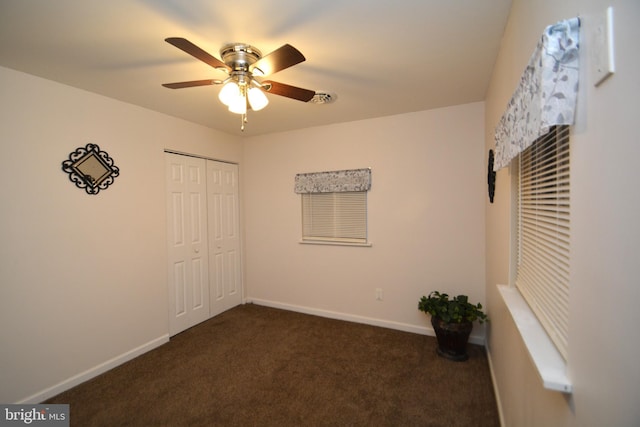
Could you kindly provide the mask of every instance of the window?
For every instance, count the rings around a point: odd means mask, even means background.
[[[567,359],[570,244],[570,189],[569,126],[556,126],[519,155],[517,224],[518,232],[518,244],[516,285],[532,310],[536,315],[563,357]]]
[[[302,240],[306,242],[310,241],[361,244],[367,244],[367,191],[351,191],[347,192],[306,193],[302,194]]]
[[[367,193],[371,187],[371,168],[355,169],[322,172],[300,173],[295,176],[294,191],[302,196],[302,242],[307,243],[327,243],[370,246],[367,240]]]

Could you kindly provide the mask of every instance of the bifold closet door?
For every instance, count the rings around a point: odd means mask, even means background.
[[[239,197],[238,174],[238,166],[234,164],[207,160],[207,193],[209,228],[209,256],[210,292],[210,307],[211,317],[238,305],[242,303],[242,287],[239,226],[239,214],[238,203]]]
[[[207,209],[206,160],[165,152],[167,193],[166,198],[168,250],[169,320],[169,331],[172,336],[209,318],[210,312],[208,250]]]

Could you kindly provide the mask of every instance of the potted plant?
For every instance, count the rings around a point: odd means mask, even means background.
[[[468,339],[473,327],[473,322],[477,320],[481,323],[488,321],[488,317],[482,310],[482,305],[469,303],[467,295],[459,295],[450,299],[448,294],[434,291],[427,296],[422,296],[418,305],[419,310],[431,315],[431,322],[435,332],[438,344],[437,353],[441,356],[454,361],[463,361],[468,359],[467,347]]]

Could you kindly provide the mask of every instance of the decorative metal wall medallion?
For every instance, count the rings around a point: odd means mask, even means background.
[[[91,143],[77,149],[69,155],[69,159],[62,162],[62,170],[69,174],[69,179],[79,188],[85,189],[88,194],[96,194],[101,190],[103,190],[113,183],[115,177],[119,176],[119,168],[115,166],[112,158],[105,152],[100,150],[99,145]]]

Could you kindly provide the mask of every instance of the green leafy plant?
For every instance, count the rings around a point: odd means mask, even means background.
[[[420,300],[418,306],[419,310],[439,318],[448,323],[461,323],[464,321],[472,322],[478,320],[480,324],[489,320],[487,316],[482,310],[482,305],[479,303],[475,305],[469,302],[467,295],[459,295],[450,299],[448,294],[432,291],[428,297],[424,296]]]

